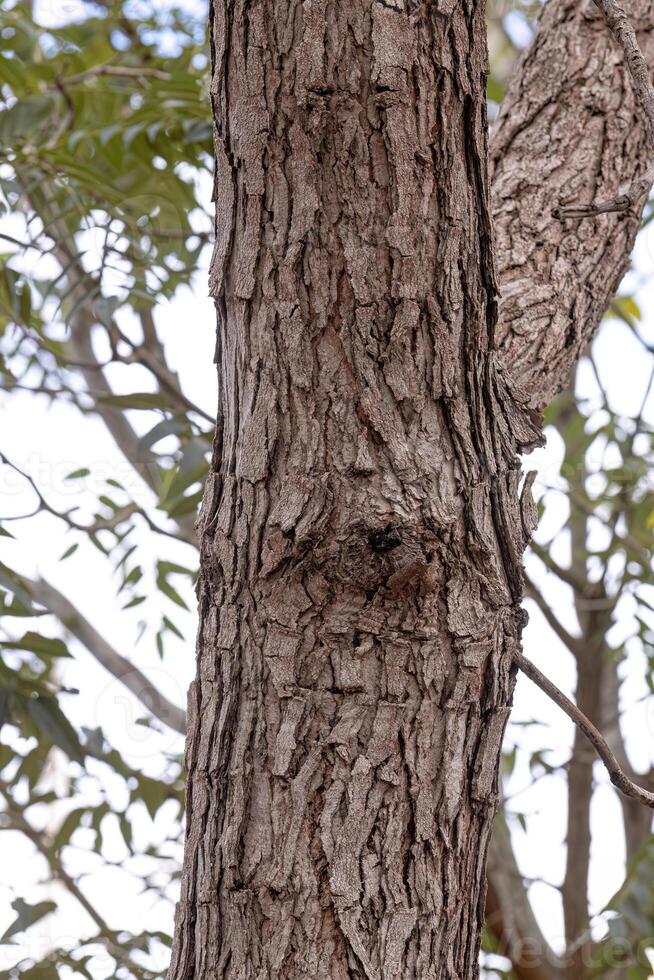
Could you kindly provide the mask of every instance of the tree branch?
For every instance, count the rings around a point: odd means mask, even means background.
[[[654,156],[654,88],[650,80],[648,67],[639,46],[634,29],[629,22],[625,12],[616,0],[593,0],[603,13],[612,35],[618,45],[622,50],[638,101],[644,113],[649,140],[650,153]],[[635,177],[627,191],[614,199],[594,205],[580,206],[571,206],[555,209],[554,213],[559,219],[588,217],[609,212],[625,212],[638,203],[644,195],[648,194],[654,181],[654,160],[652,160],[644,173],[639,177]]]
[[[602,718],[608,720],[602,724],[606,740],[623,770],[633,780],[639,778],[651,787],[654,775],[654,771],[650,768],[649,772],[639,777],[632,767],[628,758],[620,724],[618,665],[613,658],[608,658],[602,674]],[[635,800],[619,795],[622,808],[628,866],[636,856],[649,836],[652,823],[652,815]]]
[[[535,602],[550,627],[557,636],[576,658],[583,648],[582,640],[571,635],[560,622],[554,614],[551,608],[532,581],[525,575],[525,594]]]
[[[34,581],[23,579],[26,587],[35,600],[57,617],[60,621],[104,668],[121,682],[150,711],[152,715],[172,729],[182,734],[186,733],[186,718],[185,711],[175,705],[162,695],[141,671],[112,647],[82,615],[64,595],[44,580]]]
[[[593,724],[568,697],[527,658],[520,652],[515,651],[514,659],[519,668],[555,703],[562,709],[593,745],[600,759],[604,764],[613,785],[625,795],[637,800],[650,808],[654,808],[654,793],[648,791],[639,786],[624,773],[605,739]]]
[[[13,827],[27,837],[47,862],[55,879],[61,882],[87,913],[99,930],[98,939],[105,944],[113,956],[133,973],[133,966],[118,938],[117,933],[112,930],[83,893],[75,881],[56,858],[43,835],[33,827],[25,815],[25,809],[16,802],[10,791],[8,784],[0,780],[0,794],[3,798]]]
[[[552,213],[553,207],[614,198],[642,171],[643,161],[650,159],[649,141],[624,63],[624,53],[612,42],[603,18],[592,3],[575,0],[550,0],[543,9],[532,45],[524,54],[510,85],[491,139],[492,199],[501,290],[500,321],[495,342],[503,363],[532,406],[543,407],[566,385],[572,367],[593,336],[626,269],[647,195],[644,191],[631,211],[622,214],[606,213],[584,222],[560,222]],[[633,0],[630,14],[650,69],[654,64],[654,9],[648,0]]]
[[[501,952],[511,960],[516,980],[551,980],[564,974],[564,965],[550,947],[539,926],[532,910],[522,876],[513,852],[510,835],[504,816],[501,812],[495,818],[488,859],[488,886],[486,906],[486,924],[498,940]]]
[[[593,755],[580,728],[575,726],[572,753],[567,770],[567,812],[566,865],[562,888],[565,933],[571,960],[572,976],[584,974],[584,960],[588,951],[590,919],[589,878],[591,843],[590,807],[593,794]],[[575,702],[579,710],[587,717],[601,718],[601,678],[604,667],[604,634],[598,635],[596,616],[580,608],[578,590],[573,590],[573,598],[581,636],[574,651],[576,670]],[[582,494],[588,476],[583,449],[573,423],[580,417],[572,385],[559,419],[560,431],[565,444],[565,461],[569,464],[574,460],[578,463],[571,467],[570,484]],[[571,537],[571,569],[578,580],[587,581],[588,563],[588,515],[572,507],[568,524]],[[605,612],[602,622],[610,618],[610,612]]]

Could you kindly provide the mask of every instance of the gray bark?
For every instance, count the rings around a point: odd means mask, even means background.
[[[479,2],[427,4],[354,0],[348,4],[229,0],[212,6],[218,229],[211,281],[218,311],[218,360],[221,410],[214,463],[203,503],[198,674],[189,696],[187,843],[170,978],[470,978],[477,977],[486,855],[497,798],[498,757],[513,690],[513,657],[522,627],[520,558],[535,517],[529,490],[520,498],[517,453],[540,439],[538,425],[517,404],[493,353],[496,295],[486,175],[484,10]]]
[[[492,205],[502,301],[497,339],[500,360],[534,406],[543,407],[568,383],[572,369],[593,336],[627,268],[646,195],[629,215],[609,214],[581,220],[558,220],[552,212],[561,205],[584,204],[613,199],[649,166],[650,154],[641,111],[636,106],[632,86],[624,68],[624,54],[612,39],[604,18],[591,0],[550,0],[543,9],[534,40],[522,57],[506,95],[491,143]],[[654,66],[654,5],[651,0],[633,0],[627,11],[651,70]]]
[[[628,261],[638,215],[560,223],[552,213],[558,205],[612,198],[646,165],[645,138],[620,56],[591,3],[551,0],[511,87],[493,141],[493,203],[502,294],[500,325],[495,329],[495,286],[486,194],[481,10],[474,4],[356,1],[345,12],[329,2],[231,2],[214,8],[218,234],[212,277],[219,315],[218,358],[222,406],[214,468],[204,503],[198,678],[190,693],[188,837],[171,977],[474,977],[482,910],[484,857],[496,794],[497,754],[512,689],[511,652],[519,637],[520,555],[533,518],[528,496],[519,503],[514,450],[537,439],[537,428],[516,404],[491,348],[534,406],[543,406],[562,386],[598,324]],[[652,0],[636,0],[632,13],[651,64]]]

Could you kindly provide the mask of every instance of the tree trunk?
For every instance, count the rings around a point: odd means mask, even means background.
[[[170,980],[210,978],[371,978],[475,978],[483,916],[485,858],[497,801],[498,758],[513,687],[513,657],[522,627],[520,559],[535,516],[529,489],[520,496],[518,452],[540,440],[539,426],[515,401],[493,353],[497,295],[488,202],[485,103],[486,55],[484,7],[477,1],[350,0],[349,4],[315,0],[214,0],[212,26],[217,173],[217,243],[210,280],[217,305],[220,412],[214,463],[203,503],[198,672],[189,696],[187,842]]]

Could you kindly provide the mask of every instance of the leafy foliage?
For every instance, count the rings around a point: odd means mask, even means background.
[[[37,478],[2,455],[1,462],[35,504],[32,515],[63,526],[69,539],[59,556],[82,573],[92,548],[113,565],[117,607],[137,613],[135,643],[151,633],[150,624],[159,616],[153,639],[162,658],[169,638],[184,639],[175,610],[186,611],[197,562],[192,524],[212,438],[212,417],[187,397],[169,364],[155,324],[155,308],[186,288],[203,260],[211,226],[205,208],[212,167],[211,124],[207,109],[208,56],[203,18],[171,6],[142,2],[135,19],[131,3],[87,4],[78,18],[44,30],[30,3],[18,2],[4,12],[0,44],[0,340],[0,383],[8,396],[25,392],[103,419],[126,459],[127,480],[98,471],[82,459],[63,481],[75,506],[58,510]],[[46,602],[36,583],[14,569],[24,523],[0,524],[9,564],[0,565],[3,636],[0,675],[0,793],[8,819],[2,827],[25,834],[81,907],[94,929],[79,945],[53,944],[46,957],[19,959],[6,977],[98,976],[97,950],[110,957],[112,976],[148,977],[162,974],[169,935],[123,922],[118,935],[93,908],[68,867],[89,851],[108,869],[120,838],[124,854],[119,867],[132,872],[152,899],[170,903],[179,865],[182,787],[179,739],[153,760],[149,753],[132,766],[96,724],[97,706],[89,704],[88,725],[70,722],[68,708],[84,695],[61,680],[71,676],[70,657],[83,620],[58,592]],[[56,908],[51,900],[32,902],[19,895],[2,942],[14,942]],[[148,698],[133,730],[160,740],[165,728],[148,714]],[[158,821],[164,809],[170,830],[143,842],[143,821]],[[43,803],[58,816],[39,830]]]
[[[100,419],[126,463],[118,473],[76,453],[55,494],[40,473],[15,462],[0,444],[0,470],[32,503],[30,513],[0,518],[0,646],[0,831],[26,839],[57,884],[56,901],[46,892],[16,895],[1,942],[16,950],[15,963],[1,978],[162,976],[171,937],[153,923],[97,908],[87,894],[85,867],[97,875],[118,867],[139,882],[142,909],[161,902],[169,913],[179,867],[182,806],[181,740],[170,735],[154,691],[129,671],[151,647],[161,664],[171,664],[189,632],[197,552],[193,526],[212,439],[212,415],[169,364],[159,321],[161,311],[187,288],[207,261],[210,244],[211,126],[208,111],[208,59],[203,4],[110,0],[75,4],[54,26],[41,20],[54,6],[23,1],[5,4],[0,42],[0,383],[6,401],[27,397],[74,409],[80,426]],[[625,665],[639,663],[645,689],[654,692],[654,599],[649,582],[653,547],[652,426],[645,399],[637,413],[616,410],[596,370],[592,401],[570,393],[549,410],[548,425],[561,446],[561,474],[541,488],[545,527],[528,565],[542,600],[542,583],[562,581],[579,616],[579,632],[589,634],[584,602],[601,611],[602,655],[623,678]],[[627,976],[646,976],[639,948],[654,934],[651,879],[652,843],[647,830],[622,887],[593,926],[600,977],[619,948]],[[37,522],[47,536],[65,530],[57,552],[59,575],[88,576],[97,559],[112,571],[113,594],[102,595],[126,647],[118,654],[54,584],[25,573],[24,543]],[[522,766],[532,783],[563,778],[567,765],[549,751],[546,730],[529,720],[513,727],[515,739],[505,752],[506,811],[519,833],[529,829],[530,817],[511,796],[514,774]],[[489,4],[492,71],[488,87],[491,116],[499,108],[508,76],[539,4]],[[75,942],[55,940],[21,958],[18,944],[58,917],[64,898],[84,912],[84,931]],[[83,647],[118,676],[99,708],[76,677]],[[615,299],[607,329],[619,322],[651,357],[638,307],[629,294]],[[491,928],[485,938],[485,976],[511,978],[514,974]],[[126,678],[142,698],[136,709],[121,701]],[[133,753],[125,752],[118,720],[128,728]]]

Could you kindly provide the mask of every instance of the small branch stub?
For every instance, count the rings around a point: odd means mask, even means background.
[[[654,87],[650,78],[648,68],[637,39],[635,31],[617,0],[593,0],[601,11],[615,41],[624,52],[625,62],[631,78],[635,95],[645,115],[650,151],[654,158]],[[626,192],[611,200],[590,205],[574,205],[558,207],[552,210],[553,216],[559,220],[591,217],[606,213],[628,213],[650,190],[654,181],[654,160],[651,161],[644,174],[634,179]]]

